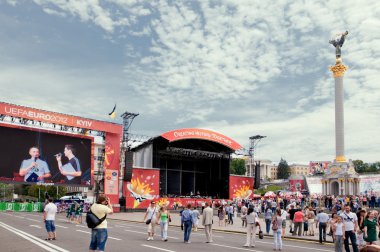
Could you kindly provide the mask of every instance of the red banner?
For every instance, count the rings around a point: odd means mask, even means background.
[[[304,180],[296,179],[289,179],[289,183],[290,191],[294,192],[303,190],[304,188],[305,190],[305,185]]]
[[[160,175],[159,170],[151,169],[133,168],[132,173],[132,177],[131,182],[127,182],[126,188],[127,208],[139,208],[140,204],[143,209],[148,206],[151,200],[159,198],[159,183]]]
[[[104,183],[105,193],[110,199],[112,204],[119,204],[119,179],[120,155],[121,129],[120,127],[120,134],[106,133],[105,146],[105,155],[104,162],[105,176]]]
[[[154,200],[158,206],[165,206],[169,208],[170,209],[174,209],[176,205],[176,207],[186,207],[189,203],[193,207],[198,206],[196,207],[200,207],[203,205],[207,202],[211,205],[211,199],[205,199],[185,198],[158,198],[154,199]],[[148,208],[149,204],[150,204],[151,200],[146,200],[140,203],[135,206],[134,203],[134,197],[126,197],[126,208],[130,209],[134,208],[135,209],[144,209]],[[215,200],[213,201],[221,202],[221,200]]]
[[[229,180],[229,198],[232,199],[238,198],[241,199],[252,199],[254,195],[253,184],[254,186],[254,179],[251,177],[240,176],[234,175],[230,175]]]
[[[75,127],[95,130],[120,134],[122,126],[118,124],[89,119],[80,117],[74,116],[42,110],[21,106],[5,103],[0,103],[0,114],[5,115],[22,118],[44,122],[49,123],[62,125]]]
[[[190,128],[186,128],[184,129],[180,129],[167,132],[161,135],[164,138],[170,141],[170,142],[179,140],[190,139],[199,139],[211,141],[216,142],[223,145],[228,147],[234,150],[237,150],[242,148],[242,146],[235,141],[228,137],[219,133],[213,131],[202,129]]]

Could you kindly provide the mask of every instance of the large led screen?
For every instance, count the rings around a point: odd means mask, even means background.
[[[91,182],[91,168],[92,140],[85,138],[73,137],[66,135],[14,128],[0,126],[0,182],[10,182],[31,184],[38,183],[40,184],[47,183],[75,185],[89,186]]]

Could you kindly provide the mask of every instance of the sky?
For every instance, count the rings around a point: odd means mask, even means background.
[[[311,161],[331,161],[335,158],[334,115],[334,79],[328,68],[335,63],[335,48],[327,42],[338,33],[348,30],[349,34],[342,49],[343,63],[349,67],[344,77],[345,101],[345,136],[346,158],[372,162],[379,161],[380,125],[380,1],[374,0],[356,1],[352,0],[302,1],[287,0],[269,1],[236,0],[168,1],[106,0],[0,0],[0,101],[57,112],[122,123],[121,117],[111,120],[107,115],[116,103],[118,116],[127,111],[140,114],[131,125],[131,133],[155,136],[174,129],[185,128],[206,128],[225,134],[248,149],[250,136],[257,135],[267,136],[256,146],[256,158],[278,162],[282,157],[290,163],[307,163]]]

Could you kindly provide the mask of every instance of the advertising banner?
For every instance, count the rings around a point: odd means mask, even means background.
[[[117,124],[100,121],[74,116],[42,110],[35,109],[27,107],[21,106],[5,103],[0,102],[0,114],[5,115],[22,118],[44,122],[54,124],[77,127],[81,128],[90,129],[101,131],[114,133],[119,134],[121,126]]]
[[[105,171],[105,182],[104,189],[105,194],[109,196],[112,195],[117,195],[119,194],[118,189],[118,171],[116,170],[110,170],[110,169]]]
[[[74,137],[70,135],[44,131],[42,130],[36,131],[28,129],[12,127],[0,123],[0,160],[2,160],[0,166],[0,182],[4,182],[34,184],[50,184],[54,185],[63,184],[89,186],[91,182],[92,151],[92,139],[87,137]]]
[[[379,193],[380,191],[380,174],[373,174],[369,175],[361,175],[360,178],[360,184],[359,182],[360,189],[360,193],[364,194],[368,194]]]
[[[5,211],[24,212],[41,212],[43,207],[43,204],[39,202],[37,203],[21,203],[5,202],[1,202],[0,205],[0,211]]]
[[[151,169],[133,168],[132,173],[132,177],[131,182],[127,182],[127,208],[137,208],[141,203],[144,208],[148,206],[151,200],[159,198],[159,181],[160,175],[159,170],[155,169]]]
[[[157,198],[153,200],[155,201],[157,205],[161,206],[165,206],[169,208],[170,209],[174,209],[178,207],[185,207],[189,204],[191,204],[193,208],[194,207],[200,207],[206,203],[207,201],[210,205],[211,203],[211,199],[205,199],[185,198]],[[148,208],[149,204],[150,204],[151,200],[146,200],[135,206],[133,205],[134,199],[134,197],[127,197],[127,208],[141,209],[145,209]]]
[[[191,128],[186,128],[184,129],[180,129],[167,132],[161,135],[164,138],[170,141],[170,142],[179,140],[190,139],[199,139],[211,141],[219,143],[228,147],[234,150],[237,150],[242,148],[242,146],[235,141],[228,137],[217,132],[212,131],[203,129]]]
[[[253,193],[254,178],[250,177],[240,176],[234,175],[230,175],[229,180],[229,198],[232,199],[237,199],[235,198],[244,199],[252,199],[254,194]]]
[[[309,174],[312,175],[321,174],[326,173],[326,172],[328,169],[328,167],[331,162],[329,161],[310,161],[309,166]]]
[[[289,179],[289,190],[293,192],[300,191],[304,189],[305,189],[305,184],[303,178],[302,180],[300,179]]]

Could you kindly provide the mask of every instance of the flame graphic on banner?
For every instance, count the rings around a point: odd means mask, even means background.
[[[127,188],[131,193],[135,200],[134,201],[134,208],[135,208],[143,201],[148,199],[149,200],[153,199],[155,197],[150,194],[154,192],[155,191],[150,188],[149,184],[143,183],[145,182],[140,182],[139,178],[135,179],[132,179],[130,183],[127,185]]]
[[[158,201],[158,205],[161,207],[162,206],[167,206],[165,207],[169,206],[170,202],[171,201],[166,200],[168,199],[162,198]]]
[[[112,162],[114,157],[115,151],[112,146],[113,145],[106,145],[105,148],[105,166],[106,168],[110,167],[110,166]]]
[[[250,195],[252,194],[252,190],[249,189],[251,188],[247,185],[243,185],[245,186],[241,186],[239,189],[238,188],[234,194],[235,199],[236,198],[245,199],[249,199]]]

